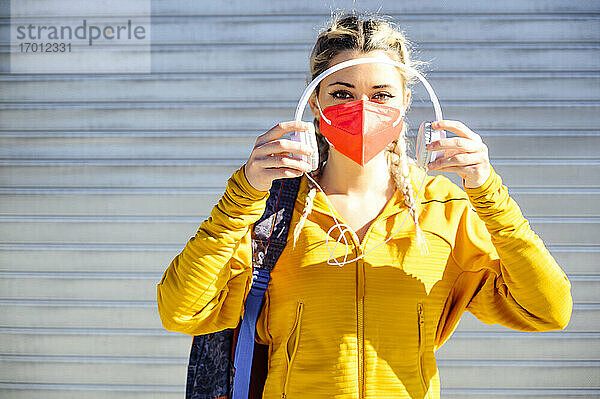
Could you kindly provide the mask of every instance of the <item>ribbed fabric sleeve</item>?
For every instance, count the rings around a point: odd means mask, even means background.
[[[250,228],[260,217],[264,211],[268,192],[255,190],[246,179],[243,166],[235,172],[228,181],[225,191],[218,204],[213,207],[210,217],[201,224],[195,236],[190,239],[181,253],[175,257],[163,275],[157,287],[158,312],[165,329],[192,335],[204,334],[236,327],[243,312],[244,299],[249,289],[252,277]]]
[[[453,254],[463,271],[456,282],[456,292],[471,296],[466,309],[486,324],[499,324],[521,331],[544,331],[564,329],[569,322],[572,310],[571,284],[542,241],[532,230],[517,204],[510,196],[499,175],[493,170],[483,185],[477,188],[464,188],[474,209],[464,209]],[[486,248],[491,241],[493,248]]]

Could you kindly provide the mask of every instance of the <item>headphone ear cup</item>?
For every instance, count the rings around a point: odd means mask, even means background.
[[[426,170],[428,163],[429,163],[443,156],[444,151],[430,151],[426,148],[427,144],[445,137],[445,133],[433,129],[431,125],[433,121],[425,121],[420,125],[417,137],[416,146],[416,157],[417,165]]]
[[[416,149],[415,147],[417,165],[422,168],[426,170],[430,153],[425,146],[431,142],[431,121],[424,121],[420,126],[418,132],[416,143]]]
[[[309,130],[304,132],[303,136],[303,140],[305,144],[309,146],[313,151],[310,157],[307,161],[311,164],[312,171],[318,169],[319,163],[319,153],[314,124],[312,122],[308,122],[309,124]]]
[[[298,159],[301,159],[307,162],[311,165],[311,172],[317,169],[319,165],[319,154],[314,125],[312,122],[308,122],[310,128],[306,131],[294,131],[286,133],[281,136],[282,138],[287,139],[294,141],[299,142],[309,147],[313,150],[311,156],[308,156],[296,154],[292,154],[291,157]]]

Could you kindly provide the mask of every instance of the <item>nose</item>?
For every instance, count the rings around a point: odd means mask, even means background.
[[[360,99],[363,100],[364,100],[368,101],[369,99],[369,97],[365,94],[363,94]]]

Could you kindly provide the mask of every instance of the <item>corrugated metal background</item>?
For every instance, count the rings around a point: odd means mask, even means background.
[[[0,232],[0,396],[10,398],[183,398],[187,358],[192,337],[163,331],[157,314],[154,291],[164,269],[190,238],[219,197],[230,174],[246,160],[256,136],[280,121],[292,119],[296,103],[306,83],[309,50],[332,7],[352,7],[352,1],[313,2],[262,0],[218,2],[152,1],[152,74],[10,75],[7,41],[0,43]],[[493,2],[413,0],[383,4],[380,12],[392,15],[417,45],[416,58],[430,62],[429,77],[440,98],[446,118],[461,120],[483,136],[495,167],[532,224],[572,281],[575,306],[570,326],[563,332],[528,334],[483,324],[467,313],[452,339],[438,352],[443,397],[538,397],[549,398],[600,397],[600,272],[598,268],[600,221],[600,80],[600,5],[598,1],[529,0]],[[409,118],[416,122],[429,116],[431,105],[416,101]],[[376,11],[381,1],[359,1],[356,8]],[[0,31],[8,29],[7,7],[3,4]],[[68,7],[69,1],[48,2]],[[419,86],[415,98],[425,98]]]

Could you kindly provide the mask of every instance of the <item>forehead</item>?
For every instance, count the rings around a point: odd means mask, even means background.
[[[347,67],[327,76],[322,82],[322,86],[326,86],[334,82],[339,81],[350,83],[354,85],[367,85],[371,86],[379,84],[392,84],[401,87],[403,80],[401,71],[397,68],[391,65],[379,63],[366,63]],[[361,54],[354,52],[347,51],[338,54],[333,58],[330,67],[345,61],[358,58],[384,57],[392,60],[384,51],[375,51],[365,54]]]

